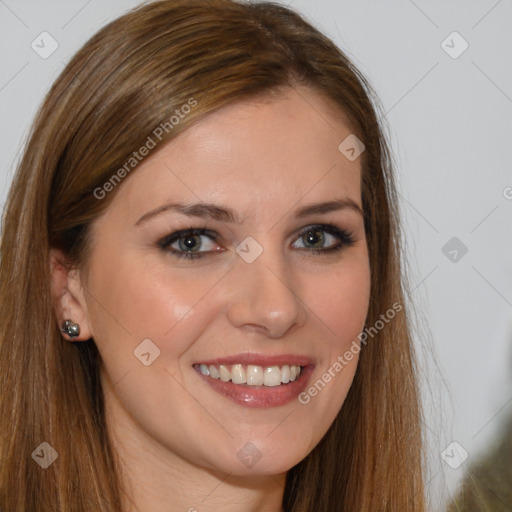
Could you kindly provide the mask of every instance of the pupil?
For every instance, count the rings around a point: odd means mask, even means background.
[[[191,235],[184,238],[182,239],[180,244],[182,245],[181,249],[191,251],[195,249],[199,246],[198,236],[196,235]]]
[[[306,244],[311,244],[309,245],[315,246],[319,244],[321,245],[324,239],[324,234],[320,231],[309,231],[309,232],[305,234],[305,240]]]

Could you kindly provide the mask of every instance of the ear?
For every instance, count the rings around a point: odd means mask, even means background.
[[[62,325],[65,320],[70,320],[78,324],[80,328],[80,334],[76,337],[71,338],[66,334],[61,334],[67,339],[71,341],[84,341],[92,338],[92,332],[89,325],[87,304],[84,289],[80,277],[80,272],[76,269],[70,269],[65,256],[59,249],[50,249],[51,290],[53,303],[59,330],[62,332]]]

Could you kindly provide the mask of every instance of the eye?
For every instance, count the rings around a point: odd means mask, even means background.
[[[171,252],[174,256],[181,257],[185,257],[191,259],[201,257],[208,253],[224,250],[216,241],[218,234],[210,230],[199,228],[194,228],[175,232],[167,236],[158,242],[158,245],[164,250]]]
[[[344,230],[331,225],[315,225],[307,227],[300,232],[299,237],[292,247],[296,249],[309,249],[313,252],[318,253],[322,253],[340,250],[344,247],[352,245],[354,240],[351,234]]]
[[[220,252],[225,250],[216,240],[220,237],[216,232],[203,228],[192,228],[173,232],[162,239],[157,243],[160,248],[178,258],[197,259],[216,252]],[[292,248],[314,254],[331,253],[353,244],[354,240],[351,234],[344,230],[332,225],[315,225],[307,227],[300,232],[297,240],[292,244]]]

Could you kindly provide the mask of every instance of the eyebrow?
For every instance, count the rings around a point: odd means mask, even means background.
[[[241,223],[240,219],[232,209],[226,207],[222,207],[211,203],[201,203],[188,204],[178,203],[169,203],[161,206],[142,215],[135,224],[137,226],[165,212],[172,211],[188,216],[203,218],[209,218],[223,222],[234,223]],[[325,214],[346,209],[354,211],[364,217],[362,209],[355,201],[350,198],[341,198],[330,201],[305,205],[296,211],[295,216],[301,218],[317,214]]]

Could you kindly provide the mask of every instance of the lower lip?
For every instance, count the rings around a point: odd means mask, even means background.
[[[301,392],[305,389],[310,376],[314,368],[313,364],[302,368],[298,379],[292,382],[275,386],[251,386],[240,384],[233,384],[231,381],[225,382],[219,379],[214,379],[197,371],[198,375],[204,379],[215,391],[242,406],[256,408],[266,408],[282,406],[296,399]]]

